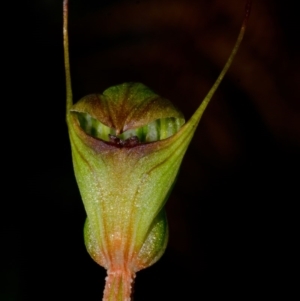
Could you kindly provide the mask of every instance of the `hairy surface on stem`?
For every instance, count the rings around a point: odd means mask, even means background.
[[[135,276],[136,275],[131,272],[123,269],[121,270],[116,270],[114,271],[108,270],[107,273],[105,288],[104,292],[103,301],[130,301],[131,299],[132,290],[132,286]]]

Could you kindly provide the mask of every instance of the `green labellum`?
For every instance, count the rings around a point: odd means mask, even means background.
[[[89,114],[85,113],[77,113],[78,120],[80,124],[80,126],[84,131],[87,134],[95,138],[97,138],[105,141],[109,141],[109,135],[116,135],[116,133],[115,129],[109,127],[100,122],[96,119],[90,116]]]
[[[89,95],[83,98],[72,107],[71,111],[76,117],[82,130],[88,135],[95,138],[121,146],[134,146],[140,143],[148,143],[166,139],[177,133],[186,121],[181,112],[168,100],[159,96],[143,84],[139,83],[125,83],[123,84],[111,87],[100,94]]]
[[[136,138],[138,142],[142,143],[151,142],[162,140],[168,138],[174,134],[180,129],[184,122],[184,119],[175,118],[173,117],[158,119],[144,126],[135,129],[131,129],[124,132],[116,136],[116,130],[105,125],[96,119],[92,117],[86,113],[77,113],[78,120],[82,129],[83,129],[85,133],[91,136],[108,142],[112,140],[112,136],[124,141],[130,139]]]

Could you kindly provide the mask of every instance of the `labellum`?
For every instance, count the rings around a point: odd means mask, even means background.
[[[232,62],[243,37],[250,10],[251,1],[247,1],[244,21],[236,43],[228,60],[215,83],[199,107],[187,123],[179,110],[168,100],[157,95],[141,83],[126,83],[109,88],[101,94],[94,94],[86,96],[73,105],[69,61],[67,24],[68,0],[64,0],[64,42],[67,96],[67,112],[66,116],[71,144],[73,162],[75,174],[87,215],[84,231],[85,242],[88,252],[97,263],[107,269],[107,276],[103,300],[119,301],[131,300],[131,286],[137,272],[155,263],[163,255],[168,239],[168,229],[164,205],[170,193],[183,157],[204,111]]]

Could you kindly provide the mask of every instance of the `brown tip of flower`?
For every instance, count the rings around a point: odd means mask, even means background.
[[[124,140],[113,135],[109,135],[109,142],[107,142],[107,143],[115,146],[120,148],[123,147],[132,147],[136,146],[140,144],[139,138],[136,136],[132,136],[127,139]]]

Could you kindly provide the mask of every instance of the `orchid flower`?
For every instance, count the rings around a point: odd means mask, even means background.
[[[243,38],[250,11],[251,1],[247,1],[245,17],[235,45],[224,67],[216,81],[192,117],[186,122],[181,112],[168,100],[158,95],[141,83],[126,83],[111,87],[100,94],[94,94],[84,97],[75,104],[73,102],[70,73],[68,42],[68,0],[64,0],[64,47],[67,94],[66,117],[71,145],[74,169],[76,178],[87,215],[84,231],[85,244],[90,256],[100,265],[107,269],[107,275],[103,301],[130,301],[132,283],[137,272],[155,263],[163,255],[168,239],[168,227],[164,206],[171,191],[183,158],[203,113],[230,66]]]

